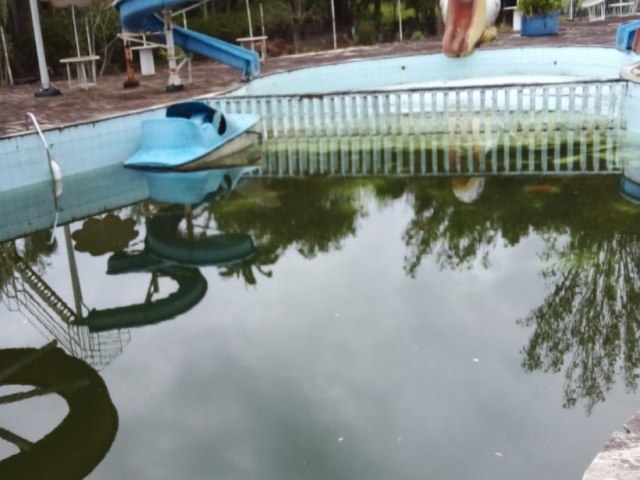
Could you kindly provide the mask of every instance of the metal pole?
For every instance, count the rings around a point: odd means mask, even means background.
[[[249,4],[249,0],[245,0],[246,5],[247,13],[249,28],[249,36],[252,37],[253,37],[253,32],[252,23],[251,12]],[[253,42],[252,45],[253,47]]]
[[[83,301],[80,281],[77,264],[72,243],[69,224],[66,224],[63,228],[64,232],[66,251],[67,249],[67,256],[70,270],[76,314],[79,319],[83,317],[82,305]]]
[[[74,34],[76,46],[77,56],[80,57],[81,55],[80,49],[79,38],[77,29],[77,25],[75,11],[74,5],[73,4],[71,5],[72,19],[74,31]]]
[[[574,5],[573,6],[574,1],[573,0],[569,0],[569,20],[573,20],[574,14],[573,16],[574,7],[573,9]]]
[[[38,60],[39,70],[42,85],[42,89],[34,94],[37,97],[45,97],[59,95],[60,91],[51,86],[47,68],[40,23],[37,0],[30,0],[30,6],[32,18],[34,34],[34,39],[36,44],[36,48]]]
[[[4,32],[4,30],[2,26],[0,26],[0,34],[2,41],[3,48],[5,60],[6,68],[8,76],[9,84],[13,86],[13,81],[12,72],[9,60],[6,42]]]
[[[165,35],[169,70],[169,80],[166,89],[167,92],[182,91],[184,87],[181,82],[178,72],[177,62],[173,34],[173,30],[171,12],[168,8],[163,11],[165,27],[164,31]]]
[[[403,42],[403,33],[402,12],[402,4],[401,0],[397,0],[397,6],[399,22],[399,40]]]
[[[86,33],[88,50],[88,55],[93,57],[94,53],[92,38],[91,33],[89,26],[88,20],[89,19],[85,18],[85,29]]]
[[[135,71],[134,67],[133,54],[131,48],[131,43],[127,33],[123,28],[121,37],[123,41],[124,46],[125,64],[127,74],[127,78],[123,85],[125,89],[129,88],[133,88],[139,86],[139,81],[135,77]]]
[[[332,19],[333,39],[333,48],[337,50],[337,41],[336,28],[335,11],[335,7],[334,0],[331,0],[331,11]]]
[[[261,21],[261,34],[262,36],[266,36],[265,30],[264,15],[263,10],[263,6],[261,2],[259,5]]]

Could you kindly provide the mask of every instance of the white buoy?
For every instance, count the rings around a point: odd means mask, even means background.
[[[54,191],[56,198],[60,197],[63,191],[63,186],[62,173],[60,168],[57,162],[53,158],[50,162],[51,171],[53,179],[54,185]]]

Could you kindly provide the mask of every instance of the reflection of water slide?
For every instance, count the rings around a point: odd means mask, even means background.
[[[207,282],[198,269],[175,266],[163,268],[156,268],[148,266],[158,262],[144,255],[114,254],[109,260],[109,269],[107,273],[112,274],[128,273],[138,271],[151,271],[155,273],[155,277],[169,277],[178,283],[178,290],[164,298],[137,304],[99,310],[91,310],[85,319],[91,332],[148,325],[157,323],[174,318],[189,310],[203,298],[207,290]]]
[[[20,451],[0,462],[0,478],[40,479],[45,478],[77,479],[87,477],[101,461],[109,450],[115,438],[118,427],[118,415],[105,384],[99,374],[84,362],[68,355],[51,343],[40,349],[0,349],[0,385],[26,385],[36,387],[32,390],[6,395],[0,398],[0,404],[13,403],[48,394],[57,394],[66,401],[69,411],[60,424],[38,441],[32,442],[0,427],[0,437],[17,446]]]
[[[25,260],[16,248],[15,243],[11,242],[0,246],[0,265],[4,266],[7,280],[0,288],[0,297],[10,311],[18,311],[47,338],[55,339],[62,348],[71,355],[81,358],[95,368],[101,369],[107,365],[122,352],[124,347],[130,340],[129,331],[123,330],[96,335],[90,332],[83,320],[81,306],[77,304],[77,310],[70,307],[56,292]]]
[[[122,27],[131,32],[152,32],[165,31],[165,41],[170,52],[174,43],[186,50],[215,60],[241,70],[245,78],[252,78],[260,74],[259,56],[255,52],[206,35],[176,26],[166,28],[166,23],[170,23],[170,14],[166,14],[170,9],[190,2],[186,0],[121,0],[116,5],[119,11]],[[166,15],[164,20],[157,16],[155,12],[162,12]]]
[[[184,206],[174,205],[147,221],[147,235],[144,251],[137,253],[118,253],[110,256],[107,273],[114,274],[137,272],[151,272],[153,275],[151,291],[159,276],[171,278],[178,284],[178,289],[167,297],[154,300],[149,296],[141,303],[120,307],[91,311],[85,318],[91,332],[149,325],[172,319],[188,311],[201,301],[207,290],[207,281],[196,266],[205,265],[224,265],[243,260],[254,252],[254,242],[250,236],[242,234],[219,234],[193,240],[182,238],[177,230],[185,215]]]
[[[184,209],[177,206],[168,208],[165,212],[150,219],[147,224],[147,232],[146,245],[149,251],[163,259],[186,265],[223,265],[236,262],[250,256],[254,250],[254,244],[252,238],[245,234],[218,234],[192,241],[177,234],[179,225],[184,217]]]

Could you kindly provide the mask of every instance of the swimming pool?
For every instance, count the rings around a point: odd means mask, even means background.
[[[60,223],[53,246],[47,242],[55,208],[42,144],[36,136],[13,137],[5,151],[38,171],[0,190],[0,230],[1,246],[3,348],[37,346],[50,339],[99,370],[119,418],[116,437],[79,462],[94,470],[90,478],[464,478],[578,478],[614,428],[636,410],[638,256],[637,207],[618,193],[620,177],[634,163],[638,145],[638,85],[618,80],[616,71],[630,58],[605,48],[593,54],[608,66],[586,78],[532,85],[520,80],[509,86],[416,85],[416,74],[395,78],[396,70],[414,72],[418,59],[375,62],[375,71],[388,71],[392,91],[377,83],[343,96],[342,86],[322,94],[239,92],[207,102],[270,112],[261,175],[248,177],[233,190],[214,192],[199,205],[187,207],[149,201],[150,189],[144,174],[120,168],[118,159],[134,146],[136,121],[163,113],[159,110],[45,133],[64,174],[64,192],[59,199]],[[59,398],[40,398],[3,407],[3,427],[35,440],[51,429],[67,412]],[[298,84],[292,73],[265,82]],[[2,442],[0,457],[17,451]],[[579,61],[576,51],[556,58]]]

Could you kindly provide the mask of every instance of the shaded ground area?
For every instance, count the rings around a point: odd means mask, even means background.
[[[68,89],[66,79],[59,79],[52,83],[63,92],[61,96],[47,98],[35,98],[34,93],[39,89],[39,84],[32,84],[0,88],[0,138],[27,131],[31,126],[25,120],[26,111],[34,113],[43,129],[47,129],[114,116],[127,112],[170,103],[185,99],[214,94],[241,85],[239,72],[224,65],[209,60],[199,60],[193,63],[192,76],[193,81],[181,92],[167,93],[165,89],[168,74],[165,66],[156,61],[156,75],[139,77],[140,86],[132,89],[123,89],[126,74],[99,77],[97,87],[86,90]],[[262,75],[303,67],[340,62],[357,59],[441,52],[440,38],[430,38],[422,41],[381,44],[369,47],[358,47],[307,54],[268,58],[262,69]],[[481,48],[491,49],[496,48],[539,46],[569,46],[582,45],[615,47],[616,28],[620,23],[640,18],[639,14],[634,17],[610,17],[606,21],[590,23],[583,20],[562,23],[560,35],[547,37],[521,37],[518,33],[502,32],[496,41]],[[185,68],[181,73],[182,80],[186,83],[187,73]]]

